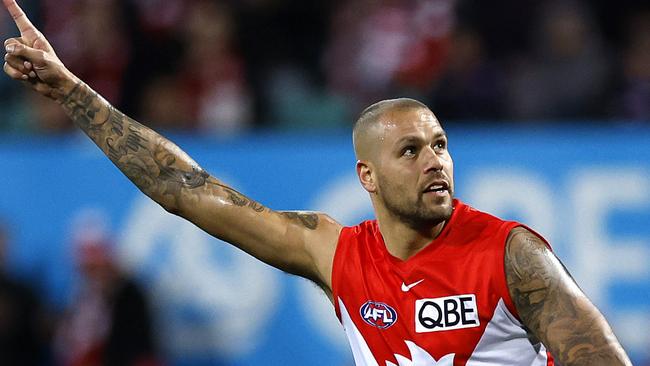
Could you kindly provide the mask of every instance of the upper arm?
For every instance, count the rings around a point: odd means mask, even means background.
[[[315,282],[329,294],[331,287],[331,273],[334,254],[342,226],[325,214],[312,212],[294,211],[278,211],[272,210],[251,199],[209,175],[203,184],[184,188],[180,193],[178,214],[188,219],[210,234],[232,244],[268,264],[287,272],[305,277]]]
[[[584,294],[559,260],[540,238],[523,227],[519,227],[512,230],[507,240],[505,258],[505,269],[509,291],[522,322],[532,334],[542,341],[547,348],[562,365],[632,365],[603,316]]]

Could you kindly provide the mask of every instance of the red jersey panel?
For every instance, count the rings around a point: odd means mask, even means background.
[[[531,342],[518,317],[507,287],[504,268],[504,253],[506,240],[511,229],[522,224],[502,220],[454,200],[454,212],[439,236],[419,252],[404,262],[391,255],[387,250],[376,221],[372,220],[342,230],[334,259],[332,283],[337,315],[345,328],[357,365],[403,366],[408,365],[490,366],[495,365],[554,365],[542,343]]]

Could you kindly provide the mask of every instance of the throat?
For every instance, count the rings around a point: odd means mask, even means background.
[[[391,255],[403,261],[405,261],[409,259],[431,244],[441,233],[447,221],[438,224],[427,230],[417,230],[407,226],[398,227],[393,230],[388,229],[386,232],[380,228],[384,237],[385,244],[388,251]]]
[[[414,256],[426,247],[432,242],[430,241],[425,241],[427,242],[415,243],[410,244],[403,246],[392,247],[387,244],[387,249],[391,255],[403,261],[407,260]]]

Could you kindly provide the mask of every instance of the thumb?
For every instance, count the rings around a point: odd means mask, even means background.
[[[47,41],[41,36],[35,40],[33,44],[33,48],[47,52],[51,50],[51,47]]]
[[[6,50],[9,55],[14,55],[22,58],[30,62],[34,65],[44,65],[45,61],[45,54],[43,50],[35,49],[19,43],[13,43],[6,46]]]

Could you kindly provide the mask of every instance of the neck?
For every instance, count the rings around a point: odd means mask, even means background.
[[[443,221],[437,224],[423,228],[415,228],[387,213],[381,214],[377,212],[377,218],[380,230],[387,248],[390,254],[402,260],[406,260],[417,253],[425,247],[441,233],[447,221]]]

